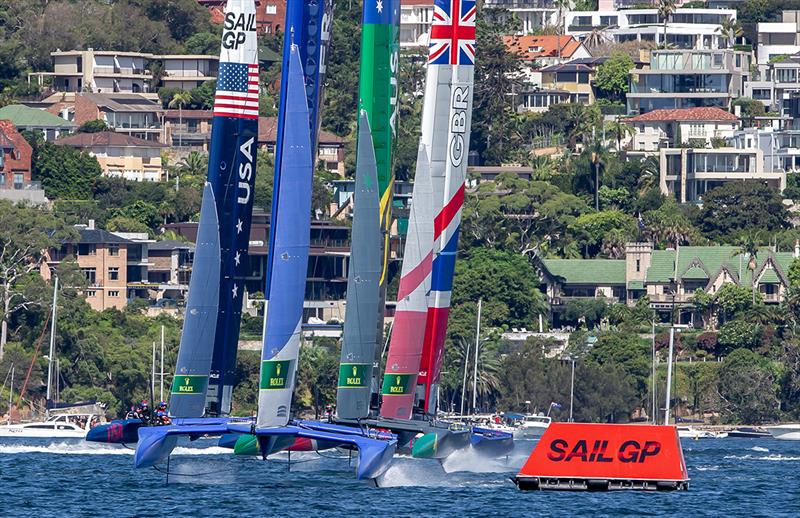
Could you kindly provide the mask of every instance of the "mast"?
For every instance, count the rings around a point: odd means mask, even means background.
[[[671,321],[670,326],[669,339],[668,362],[667,369],[666,392],[665,408],[664,425],[669,425],[670,413],[671,384],[673,364],[672,366],[674,342],[674,326]]]
[[[473,412],[477,413],[477,378],[480,341],[480,327],[481,319],[482,299],[479,298],[477,310],[476,335],[476,339],[474,357],[473,386]]]
[[[247,260],[255,178],[258,123],[259,70],[258,66],[255,0],[228,0],[225,11],[209,151],[208,181],[218,220],[219,270],[218,310],[215,317],[213,355],[210,371],[205,380],[197,380],[196,388],[206,395],[206,415],[229,415],[231,407],[245,280],[250,270]]]
[[[46,391],[46,412],[49,417],[49,411],[52,406],[52,382],[54,361],[55,349],[56,323],[57,313],[57,295],[59,282],[59,278],[56,274],[54,277],[54,287],[52,303],[50,342],[48,361],[47,390]]]
[[[337,417],[345,419],[355,419],[367,417],[370,411],[374,360],[378,346],[375,327],[378,314],[375,310],[380,298],[381,256],[381,234],[379,204],[379,195],[375,155],[366,111],[361,110],[357,147],[357,166],[353,199],[354,203],[350,258],[348,269],[347,304],[338,380],[336,409]]]
[[[279,136],[278,145],[282,147],[282,160],[276,167],[273,195],[273,218],[271,222],[268,286],[265,292],[264,329],[259,391],[257,427],[285,426],[289,419],[301,339],[301,327],[310,241],[310,223],[313,164],[308,120],[309,114],[298,46],[291,43],[287,66],[288,80],[281,85],[286,94],[281,107],[284,134]]]
[[[160,401],[165,401],[163,392],[164,376],[164,335],[165,329],[163,324],[161,327],[161,341],[160,364]]]

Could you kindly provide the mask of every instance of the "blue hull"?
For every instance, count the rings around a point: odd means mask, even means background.
[[[115,420],[109,423],[96,426],[89,431],[86,436],[86,441],[93,442],[116,444],[132,444],[138,442],[138,433],[143,424],[140,419],[126,419],[122,420]]]

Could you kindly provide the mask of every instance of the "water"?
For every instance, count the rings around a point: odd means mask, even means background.
[[[170,485],[166,487],[164,474],[153,469],[133,470],[132,451],[98,445],[60,443],[48,447],[0,443],[0,516],[161,516],[165,515],[228,516],[239,514],[274,516],[298,512],[298,516],[515,516],[641,516],[800,516],[800,442],[759,439],[709,439],[682,443],[691,479],[689,492],[650,493],[634,492],[592,493],[520,492],[509,480],[524,461],[532,443],[523,443],[507,465],[485,461],[465,454],[445,461],[444,469],[467,470],[448,473],[435,461],[398,458],[381,481],[382,488],[355,480],[346,458],[330,452],[323,458],[315,454],[294,455],[290,474],[283,457],[267,463],[254,458],[233,458],[228,450],[179,447],[171,463]]]

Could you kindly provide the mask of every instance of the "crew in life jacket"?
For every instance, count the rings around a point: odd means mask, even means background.
[[[146,400],[142,400],[139,406],[138,412],[138,416],[143,422],[147,426],[152,424],[151,422],[153,417],[152,413]]]
[[[167,410],[167,405],[165,402],[161,401],[156,408],[156,412],[154,422],[153,424],[156,426],[160,426],[167,425],[171,424],[171,420],[169,417]]]

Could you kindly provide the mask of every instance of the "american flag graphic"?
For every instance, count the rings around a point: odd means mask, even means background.
[[[252,119],[258,119],[259,98],[258,77],[258,65],[241,63],[221,62],[219,68],[214,106],[214,115],[228,117]]]
[[[476,0],[435,0],[433,19],[430,36],[429,54],[428,63],[442,65],[474,65],[476,31],[475,27],[476,11]]]

